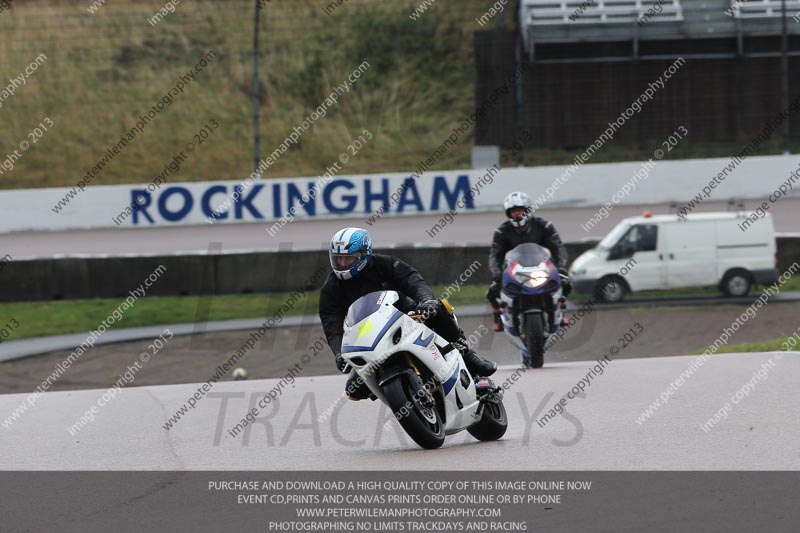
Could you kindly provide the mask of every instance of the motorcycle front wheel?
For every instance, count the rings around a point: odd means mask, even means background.
[[[543,315],[536,313],[524,314],[525,341],[532,369],[543,367],[545,339],[544,332]]]
[[[427,449],[435,449],[442,446],[445,438],[444,423],[440,414],[434,402],[434,397],[424,389],[422,381],[415,375],[403,374],[383,385],[382,392],[397,420],[409,436],[421,447]]]

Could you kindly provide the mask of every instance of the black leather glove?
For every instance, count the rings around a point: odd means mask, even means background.
[[[346,368],[347,362],[343,357],[340,351],[335,354],[335,360],[336,366],[339,371],[339,372],[344,373]]]
[[[562,293],[564,297],[568,297],[572,291],[572,286],[570,278],[567,270],[563,268],[559,268],[558,270],[561,276],[562,286]]]
[[[431,299],[418,303],[415,312],[418,315],[422,315],[426,319],[432,318],[437,315],[439,304],[439,300]]]
[[[502,289],[501,285],[499,281],[493,281],[489,287],[487,294],[487,298],[495,305],[497,300],[499,300],[501,293],[501,289]]]

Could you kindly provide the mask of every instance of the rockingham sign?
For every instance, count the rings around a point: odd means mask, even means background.
[[[470,192],[488,171],[481,169],[426,172],[416,179],[409,173],[375,174],[343,176],[325,174],[331,178],[309,177],[241,181],[181,182],[179,176],[160,188],[141,185],[91,186],[58,213],[52,211],[52,205],[70,189],[60,188],[0,191],[0,204],[5,207],[0,232],[132,227],[139,228],[263,222],[266,230],[292,212],[292,220],[337,217],[364,219],[380,209],[384,216],[442,215],[456,208],[460,212],[501,209],[503,198],[512,190],[522,190],[537,198],[565,170],[565,166],[521,167],[496,171],[490,183],[477,195]],[[544,203],[543,208],[595,207],[600,205],[626,183],[642,162],[584,164]],[[687,201],[686,196],[719,167],[721,159],[661,161],[651,172],[647,183],[621,200],[620,204],[654,204]],[[766,198],[800,161],[797,156],[764,156],[748,158],[725,183],[724,196],[741,199]],[[119,226],[113,222],[121,206],[137,206]]]
[[[457,205],[463,205],[465,210],[483,209],[503,203],[500,192],[492,199],[487,192],[474,199],[470,189],[486,172],[481,170],[430,172],[417,181],[406,174],[333,176],[329,179],[305,178],[259,180],[248,183],[236,181],[201,182],[173,182],[159,188],[143,186],[88,186],[78,201],[72,202],[57,214],[47,212],[55,197],[63,194],[63,189],[45,189],[10,191],[0,191],[0,203],[17,208],[3,219],[1,231],[76,229],[80,228],[155,227],[263,222],[266,229],[290,212],[298,219],[346,216],[362,218],[383,205],[387,206],[386,215],[413,215],[448,212]],[[113,221],[121,205],[133,206],[132,213],[117,227]],[[392,196],[404,183],[403,192],[397,202],[392,202]]]

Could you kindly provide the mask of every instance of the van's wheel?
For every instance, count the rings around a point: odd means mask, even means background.
[[[627,291],[627,287],[624,281],[619,276],[613,275],[608,275],[601,278],[597,283],[595,290],[596,296],[602,301],[611,303],[620,302],[624,297]]]
[[[736,269],[726,273],[720,285],[720,289],[725,296],[732,297],[740,297],[745,296],[749,293],[752,283],[752,276],[747,270],[741,269]]]

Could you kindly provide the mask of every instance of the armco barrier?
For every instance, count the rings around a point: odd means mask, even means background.
[[[202,295],[282,292],[300,289],[320,267],[329,272],[328,251],[308,251],[304,252],[272,252],[207,255],[174,255],[127,257],[44,259],[8,262],[0,274],[0,302],[20,301],[124,297],[159,265],[164,265],[166,270],[147,292],[148,296]],[[466,284],[488,284],[490,279],[488,264],[488,245],[456,246],[442,247],[403,247],[375,250],[379,253],[394,255],[415,266],[432,285],[447,285],[456,281],[475,260],[482,265],[467,279]],[[778,237],[779,271],[785,271],[794,261],[800,261],[800,237]],[[567,243],[568,256],[573,259],[593,246],[594,242]],[[321,286],[325,276],[320,276],[314,286],[315,290]]]

